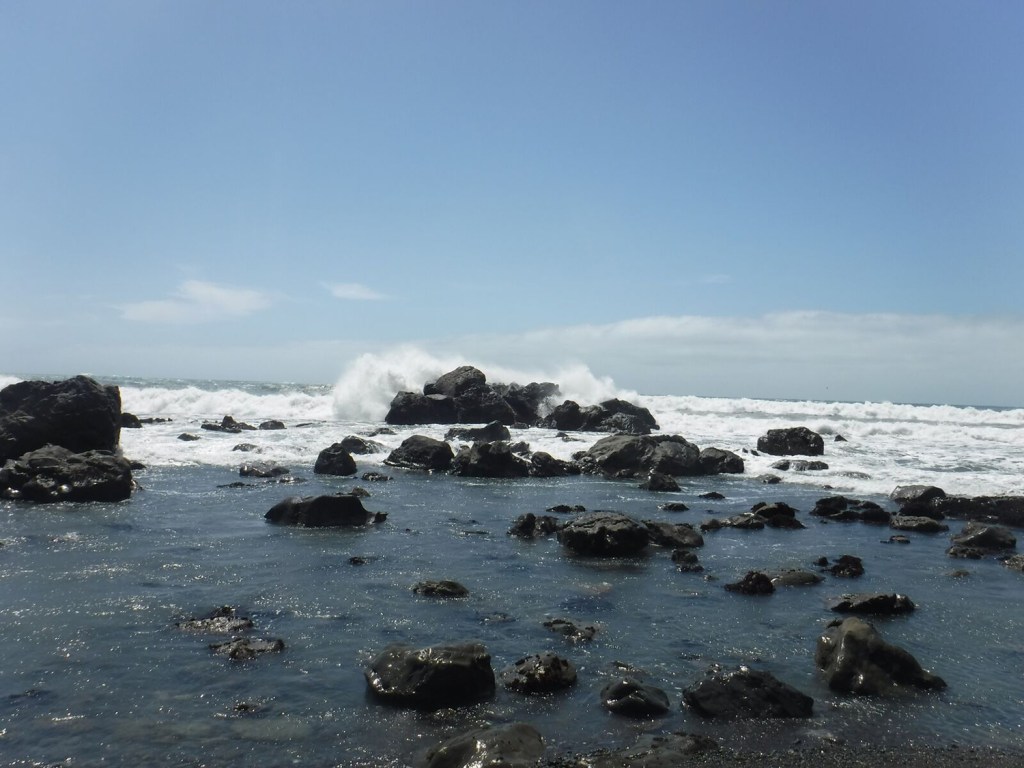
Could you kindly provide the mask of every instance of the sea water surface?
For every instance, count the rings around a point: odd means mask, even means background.
[[[898,483],[930,482],[958,494],[1024,494],[1024,410],[963,407],[763,401],[661,396],[631,398],[652,409],[664,432],[742,453],[771,427],[805,425],[825,435],[828,470],[812,474],[771,470],[774,458],[745,454],[746,475],[682,479],[680,493],[654,494],[627,482],[591,477],[507,481],[464,479],[382,467],[388,451],[414,432],[442,438],[446,427],[415,427],[377,436],[382,452],[356,458],[360,473],[351,479],[315,476],[311,468],[319,451],[349,434],[368,434],[378,429],[395,377],[360,395],[343,380],[337,388],[237,383],[118,380],[125,411],[173,420],[121,432],[124,453],[148,466],[136,474],[141,489],[123,503],[45,506],[0,502],[0,758],[11,764],[123,765],[133,762],[181,765],[416,766],[430,747],[477,724],[528,721],[542,732],[550,754],[629,745],[643,732],[701,731],[730,746],[758,748],[839,739],[850,742],[991,745],[1024,750],[1024,612],[1019,601],[1024,579],[994,560],[958,561],[945,556],[949,534],[913,535],[911,545],[889,544],[887,527],[822,522],[806,514],[819,497],[841,493],[893,506],[885,496]],[[416,646],[470,640],[486,644],[496,671],[529,654],[550,650],[571,659],[579,673],[578,685],[562,694],[532,698],[500,689],[493,700],[472,707],[429,713],[390,708],[367,698],[363,670],[372,656],[394,641]],[[516,516],[564,503],[616,510],[641,518],[693,523],[747,510],[758,501],[786,501],[798,509],[806,530],[709,531],[699,554],[704,574],[679,573],[666,551],[653,548],[642,557],[604,560],[567,556],[554,538],[523,542],[506,534]],[[830,619],[829,600],[848,592],[900,591],[919,606],[910,616],[873,620],[887,640],[904,646],[949,684],[947,691],[882,699],[836,695],[823,686],[813,664],[815,642]],[[795,723],[720,724],[699,718],[681,706],[682,691],[714,664],[763,668],[815,698],[815,717]],[[305,530],[268,525],[263,514],[285,496],[348,491],[357,484],[370,490],[366,508],[388,513],[385,523],[362,530]],[[284,639],[284,653],[234,663],[209,651],[221,637],[183,632],[175,623],[229,604],[256,622],[255,636]],[[862,556],[867,573],[856,582],[829,577],[820,586],[782,589],[766,599],[733,595],[722,587],[751,569],[810,568],[819,557]],[[625,666],[668,693],[674,708],[666,717],[637,721],[610,715],[599,704],[599,690]],[[601,436],[572,433],[567,441],[548,430],[524,429],[512,437],[566,459]],[[202,431],[201,424],[229,414],[240,421],[283,420],[287,429],[226,434]],[[301,484],[239,479],[239,464],[258,460],[285,464]],[[412,593],[416,581],[454,578],[470,589],[469,598],[437,601]],[[542,626],[551,617],[598,626],[594,641],[573,645]],[[599,381],[577,397],[584,403],[617,393]],[[372,469],[391,475],[389,482],[365,483],[358,476]],[[770,470],[785,480],[768,487],[754,478]],[[665,501],[684,501],[689,512],[663,512]],[[725,495],[720,502],[699,498],[711,489]],[[185,431],[202,437],[193,443],[177,440]]]

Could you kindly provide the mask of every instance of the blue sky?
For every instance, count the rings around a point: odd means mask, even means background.
[[[549,371],[570,358],[637,391],[685,394],[1023,404],[1019,383],[1024,377],[1024,103],[1022,99],[1024,7],[1016,2],[397,2],[11,2],[0,3],[0,271],[6,291],[0,310],[0,368],[7,373],[76,373],[333,382],[355,357],[409,343],[428,353]]]

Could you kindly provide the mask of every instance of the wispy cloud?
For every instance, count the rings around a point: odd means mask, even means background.
[[[343,300],[364,301],[372,301],[385,299],[386,296],[360,283],[323,283],[324,287],[336,298]]]
[[[183,283],[166,299],[137,302],[121,305],[122,317],[127,320],[163,324],[194,324],[214,321],[228,317],[238,317],[245,316],[266,308],[271,304],[270,297],[262,292],[250,289],[223,286],[198,280],[190,280]]]

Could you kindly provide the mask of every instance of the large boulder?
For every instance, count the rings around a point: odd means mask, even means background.
[[[339,476],[346,476],[355,474],[357,470],[356,462],[346,448],[340,443],[335,443],[320,452],[314,465],[314,473]]]
[[[400,446],[390,453],[384,462],[386,465],[414,469],[421,469],[433,471],[446,471],[450,466],[454,457],[451,446],[444,442],[420,435],[413,435],[402,442]]]
[[[264,515],[267,522],[308,527],[357,527],[383,521],[386,515],[369,511],[364,508],[359,497],[349,494],[339,494],[303,497],[292,497],[276,504]]]
[[[485,423],[498,422],[504,425],[510,425],[516,422],[516,414],[512,407],[490,386],[482,384],[470,388],[453,398],[456,406],[456,423]]]
[[[504,687],[521,693],[534,694],[548,693],[570,687],[576,683],[577,675],[575,667],[571,661],[549,652],[544,652],[519,659],[499,673]]]
[[[530,467],[530,476],[535,477],[561,477],[581,474],[581,470],[578,464],[558,459],[543,451],[536,451],[529,457]]]
[[[87,376],[78,376],[58,382],[25,381],[12,384],[0,390],[0,467],[6,461],[47,445],[61,446],[75,454],[95,450],[114,451],[118,445],[121,425],[121,404],[119,388],[112,386],[103,386]]]
[[[612,435],[599,440],[583,454],[577,454],[582,465],[607,475],[622,477],[646,476],[653,472],[674,476],[689,476],[702,474],[699,449],[680,436],[655,436]]]
[[[916,659],[907,651],[901,647],[886,643],[872,625],[858,617],[851,617],[839,622],[830,623],[818,640],[815,661],[831,689],[859,694],[883,694],[905,687],[911,687],[929,690],[938,690],[946,687],[945,680],[924,670]]]
[[[491,386],[514,411],[517,422],[532,425],[538,424],[541,420],[540,413],[546,402],[559,394],[559,388],[556,384],[549,382],[533,382],[523,386],[514,383],[509,385],[496,384]]]
[[[639,435],[646,435],[660,427],[648,409],[636,405],[619,399],[611,399],[597,405],[582,407],[574,401],[567,400],[557,407],[541,422],[542,426],[563,431],[592,431]]]
[[[463,446],[455,456],[451,464],[450,473],[457,476],[493,478],[521,478],[529,475],[531,466],[527,461],[512,453],[508,442],[491,442],[489,443],[475,443],[470,446]]]
[[[599,511],[582,515],[567,523],[558,533],[559,540],[565,548],[582,555],[605,556],[627,556],[636,555],[646,547],[650,540],[650,534],[646,526],[627,516],[620,513]]]
[[[26,452],[17,459],[9,460],[0,470],[0,496],[11,499],[22,499],[37,502],[115,502],[129,498],[133,488],[131,465],[127,459],[107,451],[94,450],[74,452],[62,446],[48,445],[37,450]]]
[[[382,701],[399,706],[429,710],[470,705],[493,697],[496,687],[490,656],[483,645],[475,643],[440,645],[417,649],[402,645],[392,645],[376,656],[364,673],[370,692]]]
[[[453,398],[443,395],[424,395],[412,392],[399,392],[395,396],[385,417],[386,423],[395,425],[450,424],[457,423],[458,417],[456,404]]]
[[[340,446],[350,454],[366,455],[383,452],[386,448],[383,444],[354,435],[348,435],[340,441]]]
[[[454,427],[445,434],[445,441],[460,440],[471,442],[484,442],[509,441],[511,437],[508,427],[497,421],[492,421],[484,426],[476,428],[466,427]]]
[[[1024,527],[1024,496],[964,497],[949,496],[942,498],[934,498],[925,504],[915,504],[909,514],[947,517],[996,523],[1016,527]]]
[[[442,375],[435,382],[425,384],[422,392],[426,395],[442,395],[454,398],[470,390],[486,384],[486,376],[482,371],[470,365],[462,366]]]
[[[730,672],[716,666],[710,669],[702,680],[684,690],[683,699],[688,706],[705,717],[727,719],[793,718],[811,717],[814,700],[791,686],[780,681],[768,672],[752,670],[744,665]]]
[[[744,473],[745,466],[742,458],[734,452],[713,447],[708,447],[701,450],[699,457],[699,464],[702,474],[708,475],[721,474],[740,474]]]
[[[805,427],[790,427],[792,428],[774,429],[769,430],[766,434],[758,439],[757,446],[758,451],[766,454],[783,456],[792,455],[822,455],[824,451],[824,445],[822,437],[818,434]]]
[[[1016,538],[1010,530],[1004,526],[989,524],[973,521],[967,521],[960,533],[951,536],[952,547],[947,551],[951,556],[975,558],[991,554],[1004,554],[1016,548]]]
[[[454,737],[427,751],[425,768],[536,768],[546,749],[542,737],[536,729],[525,723],[513,723],[508,725],[484,726]]]

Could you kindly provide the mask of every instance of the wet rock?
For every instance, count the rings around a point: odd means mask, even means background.
[[[478,443],[461,448],[452,461],[450,471],[452,475],[466,477],[501,478],[523,478],[529,475],[530,465],[511,451],[507,442]]]
[[[545,652],[520,659],[500,672],[501,681],[505,687],[521,693],[534,694],[547,693],[568,688],[576,683],[577,675],[574,665],[568,660],[549,652]]]
[[[564,547],[577,554],[608,557],[634,555],[639,553],[649,544],[650,536],[647,527],[627,516],[616,512],[597,512],[585,514],[570,521],[559,532],[559,540]]]
[[[832,604],[831,611],[839,613],[846,613],[880,615],[895,615],[908,613],[915,610],[915,605],[906,595],[891,593],[878,593],[874,594],[853,594],[844,595]]]
[[[828,572],[837,577],[853,578],[857,578],[863,575],[865,571],[863,565],[862,559],[853,555],[843,554],[834,563],[829,564],[827,558],[821,558],[819,562]]]
[[[77,376],[60,382],[24,381],[9,385],[0,390],[0,465],[48,445],[59,446],[74,454],[96,451],[113,452],[118,447],[121,425],[121,402],[119,388],[112,386],[103,386],[87,376]]]
[[[939,690],[946,687],[946,683],[939,677],[924,670],[916,659],[906,649],[886,643],[872,625],[855,616],[830,624],[818,640],[815,659],[817,667],[821,670],[829,687],[835,690],[870,695],[887,693],[902,687],[912,687],[929,690]]]
[[[446,598],[460,598],[469,596],[469,591],[465,586],[458,582],[450,580],[428,580],[417,583],[413,588],[413,592],[422,596]]]
[[[903,535],[894,535],[890,536],[888,540],[882,543],[909,544],[910,542],[910,538]]]
[[[1016,549],[1016,539],[1009,529],[1002,526],[970,521],[965,524],[961,532],[952,536],[951,541],[953,545],[949,551],[952,556],[963,556],[954,554],[955,551],[977,551],[983,554],[994,554]]]
[[[937,520],[927,517],[900,514],[892,517],[890,521],[890,527],[896,530],[921,533],[931,533],[944,532],[949,530],[949,526]]]
[[[802,586],[812,586],[823,582],[824,578],[820,575],[810,571],[799,569],[784,569],[770,574],[769,575],[773,585],[777,587]]]
[[[681,512],[688,511],[689,507],[685,504],[681,502],[669,502],[658,505],[660,510],[671,512]]]
[[[780,681],[768,672],[752,670],[744,665],[729,672],[716,665],[707,671],[703,679],[683,691],[683,702],[703,717],[724,719],[803,718],[812,716],[813,699],[791,686]]]
[[[1004,566],[1010,569],[1024,573],[1024,555],[1019,554],[1008,557],[1003,562]]]
[[[597,627],[592,625],[584,626],[580,626],[569,620],[561,618],[556,618],[542,622],[543,626],[560,635],[572,643],[589,642],[595,637],[598,631]]]
[[[417,649],[402,645],[389,646],[374,658],[364,673],[370,692],[381,701],[395,705],[429,710],[470,705],[493,697],[496,686],[490,656],[483,645],[475,643],[440,645]]]
[[[319,452],[314,466],[313,473],[336,476],[347,476],[355,474],[357,470],[356,462],[347,449],[340,443],[335,443]]]
[[[263,479],[274,478],[290,474],[290,469],[279,465],[268,463],[245,463],[240,466],[239,471],[239,476]]]
[[[830,466],[826,463],[821,461],[791,460],[786,459],[773,463],[770,467],[782,471],[793,471],[797,472],[820,471],[828,470]]]
[[[765,519],[754,513],[744,513],[721,519],[711,519],[702,523],[700,527],[702,531],[711,531],[718,530],[722,528],[733,528],[739,530],[761,530],[765,528],[766,523]]]
[[[235,638],[227,642],[210,644],[210,649],[215,653],[226,656],[230,659],[242,661],[251,660],[268,653],[278,653],[284,650],[285,646],[284,642],[279,639]]]
[[[530,456],[529,463],[529,473],[531,477],[560,477],[578,475],[582,472],[580,468],[576,463],[558,459],[543,451],[537,451]],[[510,449],[514,454],[516,452],[510,445]]]
[[[702,474],[706,475],[725,474],[743,474],[745,467],[743,459],[734,452],[713,447],[702,449],[699,456],[699,464]]]
[[[562,528],[563,523],[555,517],[545,515],[539,516],[532,513],[526,513],[516,518],[509,530],[508,534],[520,538],[529,539],[555,534]]]
[[[756,480],[762,484],[771,485],[778,484],[782,482],[782,478],[776,475],[772,474],[764,474],[757,476]]]
[[[581,513],[587,511],[585,506],[581,505],[558,504],[548,508],[544,511],[558,513]]]
[[[445,435],[445,441],[458,440],[470,442],[492,442],[509,441],[511,437],[508,427],[497,421],[493,421],[482,427],[476,428],[451,428]]]
[[[387,482],[391,479],[388,475],[375,471],[369,471],[364,473],[361,477],[362,480],[368,482]]]
[[[233,446],[232,451],[235,452],[241,452],[245,453],[254,452],[258,453],[262,451],[259,446],[251,443],[240,443]]]
[[[725,496],[719,492],[715,491],[705,492],[697,496],[702,499],[716,501],[725,500]]]
[[[286,428],[285,424],[279,420],[273,419],[261,422],[258,426],[259,430],[271,430],[269,431],[283,430]]]
[[[636,745],[626,749],[606,751],[589,756],[580,765],[589,768],[678,768],[689,765],[701,765],[700,755],[714,751],[719,748],[716,742],[706,736],[678,733],[657,735],[648,734],[640,737]]]
[[[599,440],[589,449],[579,456],[581,463],[594,468],[594,471],[617,477],[644,477],[653,471],[675,477],[699,475],[701,471],[699,460],[700,450],[680,436],[647,436],[613,435]]]
[[[77,453],[58,445],[49,445],[39,449],[27,452],[19,458],[7,461],[0,470],[0,498],[19,499],[38,503],[69,502],[116,502],[129,498],[134,486],[130,461],[109,451],[93,450]]]
[[[255,626],[250,618],[238,616],[235,609],[230,606],[223,606],[202,617],[195,617],[175,623],[177,627],[185,631],[206,633],[231,634],[250,630]]]
[[[292,497],[277,504],[264,515],[267,522],[310,527],[356,527],[381,522],[387,516],[366,510],[359,498],[350,494],[339,494],[302,497]]]
[[[541,426],[562,431],[610,432],[622,434],[645,435],[659,428],[656,421],[647,409],[618,399],[612,399],[593,406],[582,407],[574,401],[567,400],[552,410],[550,414],[541,421]]]
[[[804,528],[803,524],[796,519],[797,510],[784,502],[765,503],[761,502],[752,507],[750,511],[763,519],[768,527],[783,528]]]
[[[211,422],[205,422],[201,424],[201,428],[208,431],[235,434],[245,431],[255,431],[256,427],[247,423],[236,421],[231,415],[225,415],[219,423]]]
[[[663,473],[651,472],[643,483],[639,487],[642,489],[657,492],[678,492],[680,488],[679,484],[670,476]]]
[[[685,573],[696,573],[704,571],[703,565],[701,565],[697,556],[691,549],[678,549],[672,552],[671,559],[676,565],[679,571]]]
[[[758,596],[770,595],[775,592],[775,587],[770,577],[762,572],[750,571],[740,581],[724,585],[727,591],[735,592],[740,594]]]
[[[178,435],[177,439],[183,441],[188,442],[201,440],[201,437],[197,435],[189,433],[183,433]]]
[[[120,416],[120,427],[123,429],[141,429],[143,425],[140,419],[134,414],[127,412],[122,412]]]
[[[659,521],[649,521],[642,521],[649,533],[651,543],[657,546],[676,548],[692,548],[704,546],[704,540],[700,533],[695,530],[692,525],[681,523],[677,524]]]
[[[792,427],[781,429],[771,429],[763,436],[758,439],[757,446],[758,451],[766,454],[783,456],[794,455],[823,455],[823,440],[820,435],[804,427]]]
[[[949,497],[932,499],[925,505],[914,505],[913,514],[936,514],[948,517],[985,522],[1017,527],[1024,527],[1024,496],[1007,496],[989,497],[982,496],[978,497]]]
[[[447,443],[420,435],[413,435],[402,442],[400,446],[389,454],[384,463],[389,466],[434,471],[443,471],[449,468],[454,457],[453,451]]]
[[[657,717],[668,712],[671,707],[667,694],[659,688],[641,682],[632,678],[624,678],[607,684],[601,691],[602,705],[610,711],[625,716],[641,718]]]
[[[487,726],[469,731],[446,741],[428,751],[426,757],[425,768],[536,768],[546,749],[538,731],[530,725],[523,723],[514,723],[509,725]]]
[[[842,496],[837,496],[819,499],[810,513],[813,516],[822,517],[833,521],[850,522],[859,522],[883,524],[888,524],[892,517],[890,513],[873,502],[847,498]]]
[[[354,435],[347,435],[340,443],[340,447],[350,454],[361,455],[366,455],[384,452],[386,448],[383,444]]]
[[[386,423],[394,425],[447,424],[453,424],[458,422],[458,417],[456,404],[453,398],[443,395],[427,395],[411,392],[398,392],[390,403],[389,410],[385,417]]]
[[[927,504],[933,499],[946,497],[944,490],[935,486],[917,485],[906,485],[904,486],[898,486],[890,493],[889,498],[894,501],[902,507],[907,504]]]

